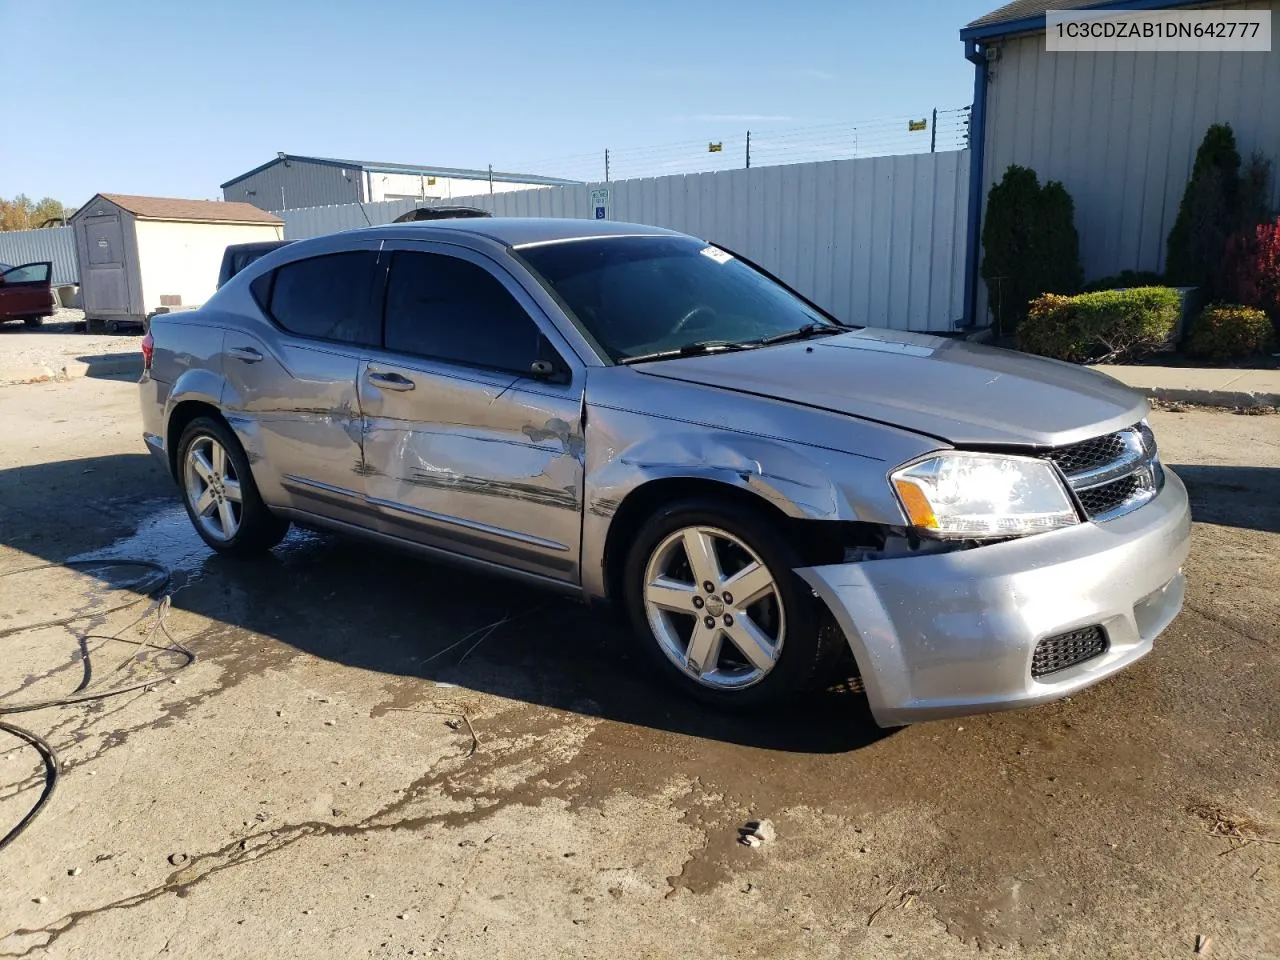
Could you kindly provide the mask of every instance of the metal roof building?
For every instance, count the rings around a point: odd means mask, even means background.
[[[222,184],[224,200],[250,203],[264,210],[274,211],[335,204],[410,199],[414,200],[441,199],[543,187],[574,185],[577,181],[535,175],[485,170],[300,156],[281,153],[273,159]]]
[[[1263,52],[1051,52],[1046,49],[1046,10],[1134,11],[1193,8],[1237,12],[1271,9],[1273,23],[1280,23],[1280,0],[1205,3],[1182,0],[1014,0],[960,30],[966,56],[975,66],[975,87],[971,123],[972,147],[966,282],[966,320],[981,326],[989,322],[984,285],[979,276],[982,216],[988,191],[1012,163],[1035,169],[1041,181],[1060,180],[1073,197],[1086,281],[1129,269],[1160,271],[1164,266],[1166,242],[1200,142],[1211,123],[1231,123],[1243,159],[1256,151],[1272,161],[1275,175],[1280,167],[1280,49]],[[1273,177],[1273,205],[1280,205],[1280,177]]]

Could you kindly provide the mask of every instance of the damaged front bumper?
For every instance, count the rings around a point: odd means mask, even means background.
[[[1190,513],[1185,487],[1168,469],[1162,493],[1138,510],[1103,524],[1085,523],[1062,530],[956,552],[805,568],[798,571],[830,609],[848,639],[860,669],[873,716],[883,726],[1026,706],[1061,698],[1113,674],[1143,656],[1181,608],[1186,583],[1180,570],[1189,549]],[[1040,641],[1092,625],[1102,627],[1108,643],[1104,653],[1040,678],[1032,677],[1032,658]]]

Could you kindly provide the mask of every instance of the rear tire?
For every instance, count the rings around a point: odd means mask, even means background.
[[[739,712],[790,699],[824,682],[844,637],[821,628],[820,607],[794,570],[804,564],[776,526],[760,513],[731,502],[700,499],[676,502],[657,511],[639,530],[624,563],[624,602],[637,639],[659,669],[686,694],[721,709]]]
[[[184,505],[197,532],[208,545],[220,553],[244,557],[258,555],[277,545],[288,532],[290,522],[271,513],[257,490],[245,452],[235,435],[225,423],[211,417],[197,417],[184,430],[178,444],[176,471]]]
[[[22,319],[24,324],[28,329],[33,329],[41,327],[45,318],[41,316],[27,316]]]

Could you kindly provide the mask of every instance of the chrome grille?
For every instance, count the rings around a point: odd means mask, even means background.
[[[1056,462],[1067,476],[1092,470],[1120,459],[1125,451],[1124,440],[1122,434],[1109,434],[1057,449],[1048,455]]]
[[[1082,663],[1104,653],[1108,647],[1108,640],[1103,629],[1097,625],[1042,639],[1033,652],[1031,671],[1033,678],[1040,678]]]
[[[1088,517],[1094,521],[1104,522],[1128,513],[1152,499],[1163,485],[1164,477],[1158,458],[1154,435],[1146,423],[1142,422],[1127,429],[1058,448],[1046,454],[1061,470]]]

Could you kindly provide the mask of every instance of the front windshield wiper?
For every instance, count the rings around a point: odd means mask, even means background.
[[[811,322],[803,325],[797,329],[750,341],[753,345],[764,346],[780,343],[807,339],[813,336],[834,334],[845,332],[846,328],[829,324],[820,324]]]
[[[674,349],[660,351],[623,358],[616,362],[621,365],[628,365],[638,363],[747,349],[758,344],[758,340],[748,344],[724,341],[700,341]]]

